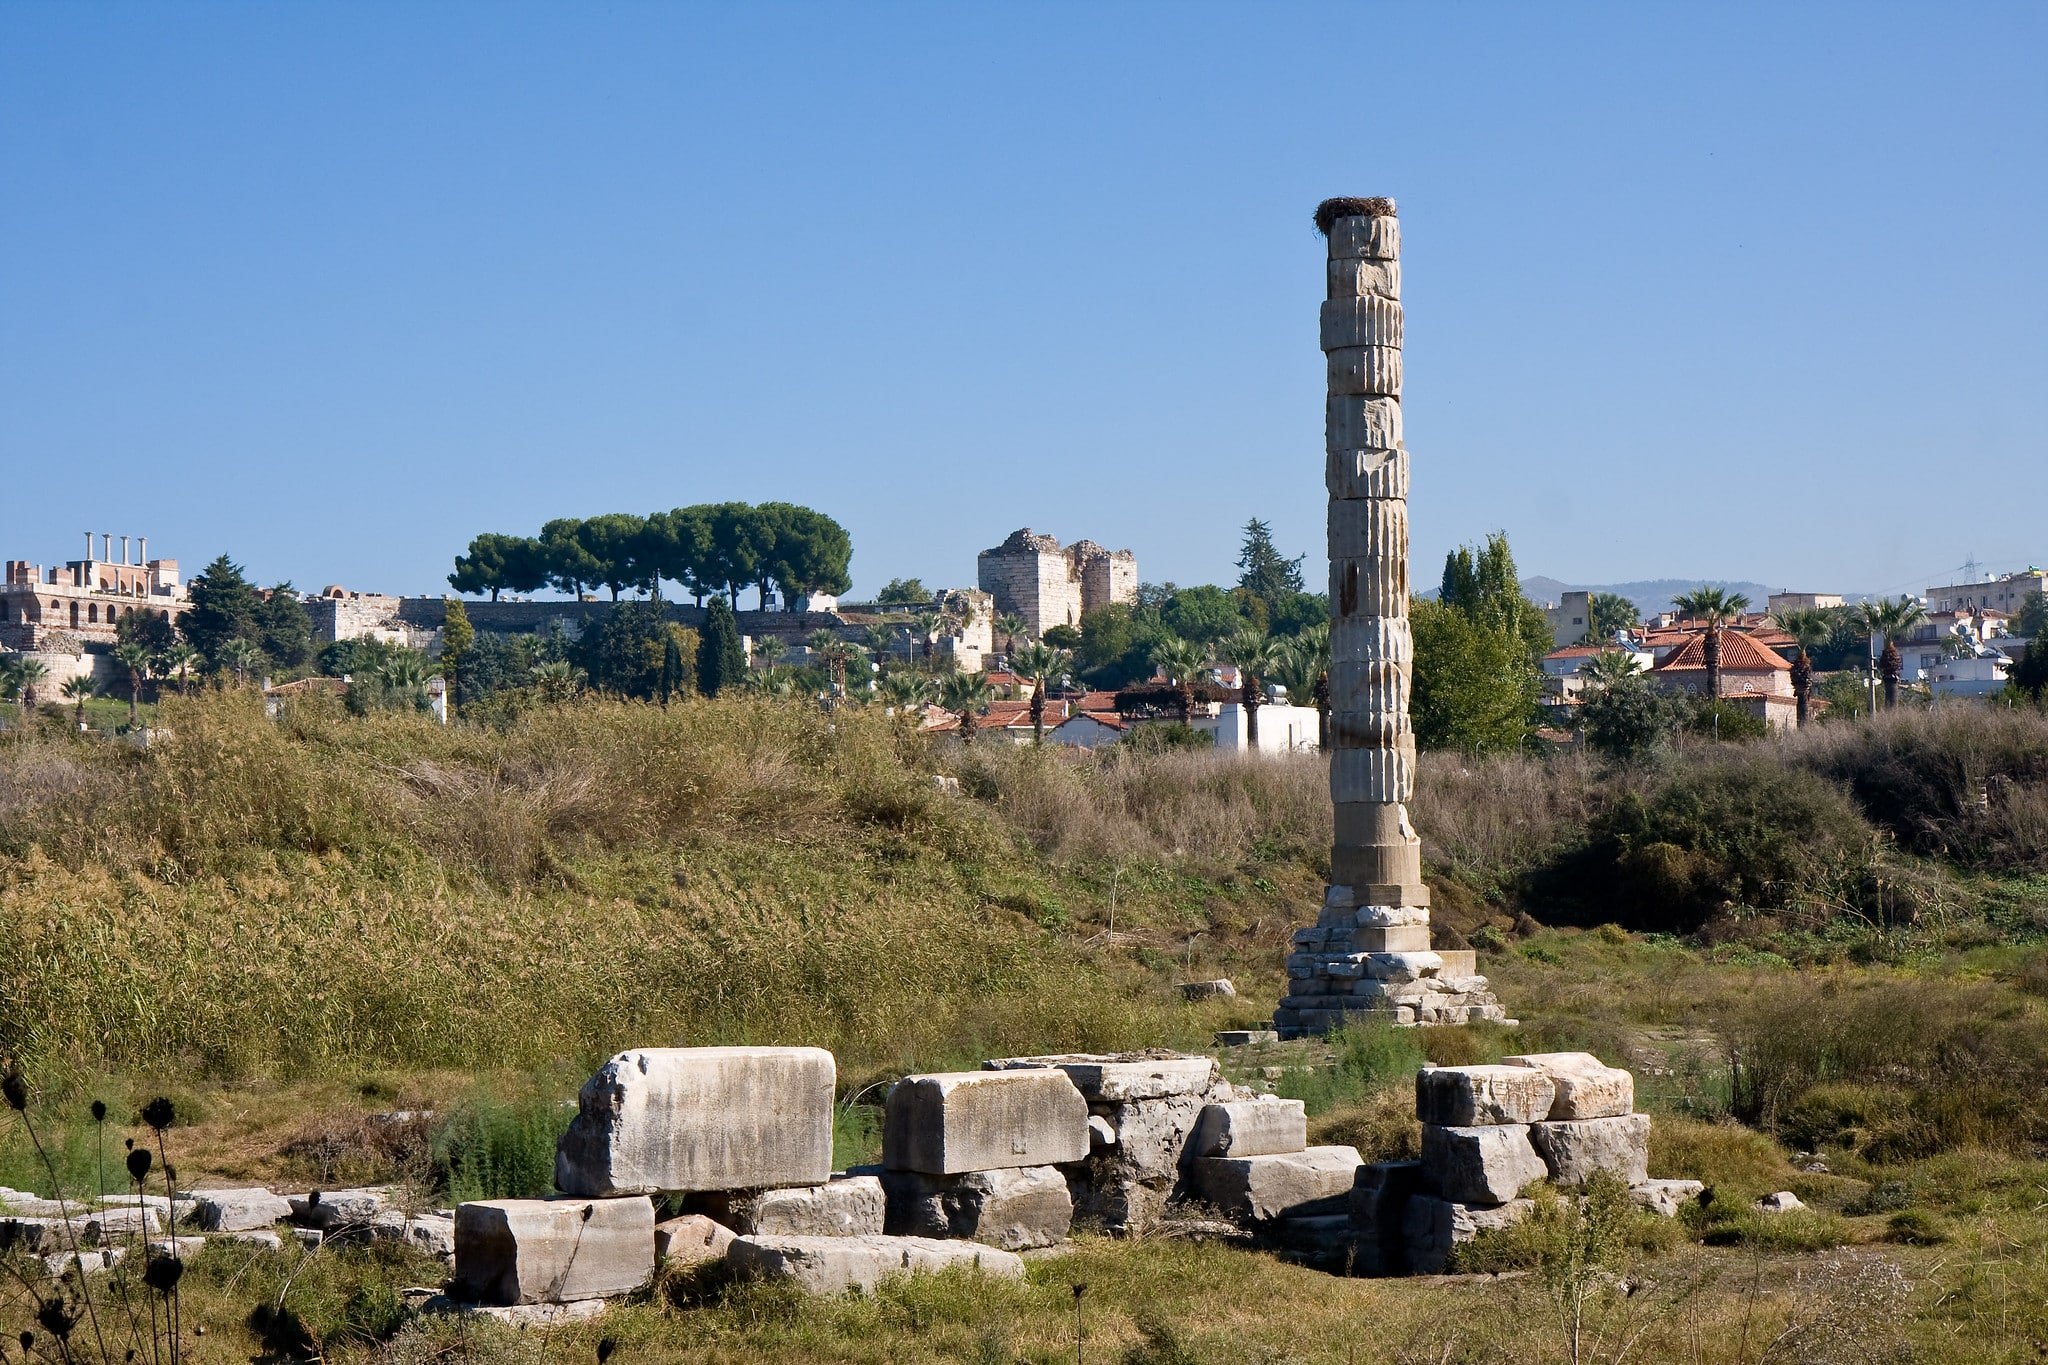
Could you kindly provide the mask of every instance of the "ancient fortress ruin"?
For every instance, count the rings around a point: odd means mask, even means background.
[[[1139,578],[1134,555],[1127,549],[1112,551],[1085,539],[1063,548],[1056,538],[1023,528],[1012,533],[999,546],[980,552],[977,558],[979,588],[993,596],[997,611],[1021,615],[1034,638],[1057,625],[1078,625],[1085,612],[1117,603],[1135,603]]]
[[[1327,1031],[1360,1011],[1385,1015],[1402,1024],[1456,1023],[1505,1017],[1469,951],[1432,952],[1419,842],[1405,811],[1414,786],[1416,747],[1409,711],[1414,649],[1408,614],[1408,495],[1411,461],[1403,440],[1399,225],[1393,200],[1328,199],[1315,212],[1328,246],[1327,297],[1321,308],[1321,347],[1327,356],[1326,465],[1330,602],[1330,782],[1335,818],[1330,881],[1317,924],[1296,932],[1287,965],[1290,983],[1273,1020],[1283,1037]]]

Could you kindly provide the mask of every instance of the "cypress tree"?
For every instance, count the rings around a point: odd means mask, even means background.
[[[735,618],[724,597],[713,597],[710,603],[698,650],[697,686],[705,697],[716,697],[727,685],[739,685],[746,675],[746,661]]]

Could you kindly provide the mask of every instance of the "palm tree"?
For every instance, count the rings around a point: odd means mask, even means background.
[[[161,676],[177,676],[179,694],[187,694],[189,687],[189,675],[191,668],[203,662],[199,653],[194,647],[184,641],[175,641],[160,650],[154,663]]]
[[[1064,673],[1068,666],[1068,657],[1065,652],[1036,641],[1025,646],[1012,660],[1012,667],[1018,675],[1031,683],[1030,711],[1033,727],[1034,743],[1042,744],[1044,732],[1044,716],[1048,686],[1052,679]]]
[[[1029,623],[1017,612],[1005,612],[995,617],[993,624],[997,634],[1003,639],[1005,646],[1003,653],[1008,657],[1016,652],[1016,638],[1026,632]]]
[[[1590,595],[1589,602],[1587,632],[1582,643],[1604,644],[1613,639],[1617,631],[1631,629],[1637,624],[1638,614],[1634,602],[1618,594],[1597,592]]]
[[[977,672],[960,672],[948,676],[941,687],[940,704],[958,716],[963,743],[971,744],[975,735],[977,714],[986,708],[992,692],[984,674]]]
[[[262,650],[246,639],[234,638],[225,642],[216,652],[216,664],[234,674],[238,684],[246,685],[251,674],[261,669],[265,657]]]
[[[1183,724],[1191,720],[1195,684],[1208,669],[1208,654],[1200,647],[1177,636],[1167,636],[1153,647],[1151,660],[1178,689],[1180,718]]]
[[[1624,678],[1638,675],[1643,671],[1640,660],[1634,653],[1624,650],[1604,650],[1590,657],[1579,671],[1588,684],[1604,690]]]
[[[787,649],[787,643],[779,637],[770,635],[757,638],[753,645],[753,657],[765,667],[772,669],[779,658],[783,656]]]
[[[1331,629],[1328,622],[1319,622],[1301,631],[1295,642],[1294,648],[1312,660],[1315,672],[1309,695],[1318,712],[1318,748],[1326,752],[1329,747],[1331,648]]]
[[[1834,636],[1835,622],[1827,612],[1811,608],[1787,610],[1776,615],[1774,619],[1778,627],[1792,637],[1798,649],[1791,663],[1791,681],[1796,700],[1797,725],[1802,728],[1808,723],[1813,676],[1810,651],[1828,642]]]
[[[1878,663],[1887,710],[1895,706],[1902,662],[1894,640],[1926,619],[1925,607],[1913,598],[1903,595],[1893,601],[1877,600],[1863,604],[1858,618],[1872,644],[1884,640]]]
[[[885,624],[873,624],[866,628],[865,635],[868,651],[877,658],[886,659],[895,640],[895,631]]]
[[[936,694],[936,689],[929,677],[913,672],[891,672],[884,676],[880,685],[883,698],[902,713],[909,715],[921,715],[923,708],[932,702]]]
[[[62,695],[74,703],[75,724],[79,730],[85,729],[84,711],[87,700],[98,692],[97,684],[90,675],[77,675],[66,681],[62,689]]]
[[[14,696],[20,684],[20,669],[25,660],[24,656],[16,653],[0,654],[0,699]]]
[[[150,651],[140,643],[130,641],[117,645],[112,652],[112,657],[117,665],[127,672],[129,687],[129,727],[134,728],[138,722],[139,696],[143,678],[151,662]]]
[[[1746,595],[1729,593],[1722,589],[1703,585],[1692,592],[1675,596],[1674,603],[1684,618],[1701,621],[1705,627],[1703,650],[1709,697],[1716,700],[1721,694],[1721,654],[1722,632],[1727,624],[1738,618],[1750,603]]]
[[[1222,646],[1224,657],[1240,670],[1240,701],[1246,716],[1246,733],[1248,749],[1253,753],[1259,752],[1258,712],[1265,700],[1264,686],[1265,676],[1278,661],[1280,645],[1268,635],[1254,630],[1241,630],[1227,639]]]
[[[942,618],[939,612],[929,608],[919,611],[912,617],[918,640],[922,642],[922,652],[927,665],[932,661],[934,649],[934,638],[942,623]],[[913,658],[919,652],[914,647]]]
[[[573,698],[583,681],[583,673],[566,660],[551,660],[534,665],[531,670],[535,688],[541,699],[548,704],[558,704]]]
[[[13,669],[14,685],[17,689],[21,707],[24,712],[31,712],[36,704],[38,687],[48,675],[48,665],[38,658],[25,656],[20,658]]]

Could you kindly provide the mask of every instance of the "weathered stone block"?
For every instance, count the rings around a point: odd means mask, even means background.
[[[195,1221],[203,1231],[214,1232],[245,1231],[270,1227],[292,1216],[292,1207],[284,1198],[265,1188],[215,1189],[195,1191]]]
[[[937,1176],[913,1171],[887,1172],[882,1179],[888,1191],[887,1232],[891,1235],[966,1239],[1013,1251],[1054,1245],[1068,1237],[1075,1208],[1066,1176],[1050,1165]]]
[[[1460,1203],[1499,1205],[1515,1198],[1525,1186],[1548,1175],[1548,1167],[1532,1146],[1528,1126],[1519,1124],[1478,1127],[1444,1126],[1425,1123],[1422,1134],[1422,1159],[1429,1185],[1444,1199]]]
[[[1361,1161],[1355,1148],[1348,1146],[1321,1146],[1294,1153],[1239,1157],[1207,1157],[1190,1164],[1190,1181],[1201,1198],[1225,1216],[1242,1221],[1254,1222],[1286,1216],[1304,1216],[1343,1211]]]
[[[1482,1232],[1511,1226],[1530,1214],[1534,1203],[1520,1198],[1495,1207],[1418,1195],[1408,1200],[1402,1217],[1407,1271],[1417,1274],[1439,1274],[1447,1270],[1455,1247],[1477,1237]]]
[[[96,1246],[140,1235],[145,1236],[158,1232],[163,1222],[155,1208],[142,1206],[129,1208],[107,1207],[73,1221],[81,1233],[80,1241],[83,1245]]]
[[[1472,950],[1436,949],[1442,961],[1439,975],[1448,978],[1476,978],[1476,953]],[[1485,979],[1478,978],[1483,987]]]
[[[1403,318],[1401,304],[1396,300],[1374,295],[1328,298],[1321,306],[1320,324],[1321,348],[1327,352],[1344,348],[1371,347],[1399,348],[1402,343]]]
[[[892,1087],[885,1108],[884,1166],[939,1174],[1067,1163],[1088,1156],[1087,1104],[1064,1070],[1021,1069],[908,1076]]]
[[[1390,397],[1333,393],[1326,397],[1326,452],[1376,450],[1390,454],[1402,444],[1401,406],[1398,400]]]
[[[1649,1115],[1629,1114],[1614,1117],[1535,1123],[1530,1127],[1530,1139],[1558,1184],[1583,1185],[1597,1171],[1607,1171],[1631,1186],[1647,1180]]]
[[[1199,1115],[1185,1151],[1189,1159],[1217,1157],[1245,1157],[1303,1152],[1308,1145],[1304,1102],[1267,1095],[1205,1106]]]
[[[651,1200],[643,1196],[605,1199],[494,1200],[465,1203],[455,1210],[454,1298],[490,1305],[557,1303],[619,1295],[636,1290],[650,1280],[654,1267],[654,1218]]]
[[[1326,451],[1326,488],[1330,497],[1338,499],[1407,499],[1411,488],[1411,461],[1405,448],[1390,449],[1339,449]]]
[[[1762,1197],[1753,1205],[1758,1211],[1769,1213],[1786,1213],[1805,1209],[1807,1206],[1792,1191],[1779,1191]]]
[[[1679,1214],[1684,1204],[1697,1199],[1704,1191],[1704,1183],[1696,1180],[1671,1179],[1645,1180],[1632,1186],[1630,1192],[1632,1200],[1645,1209],[1662,1217],[1675,1218]]]
[[[1396,559],[1374,552],[1333,558],[1330,563],[1329,586],[1336,609],[1336,619],[1354,616],[1381,617],[1396,615],[1405,610],[1408,585],[1405,547]],[[1402,508],[1406,504],[1396,501],[1357,500],[1337,505],[1341,507]]]
[[[884,1236],[848,1238],[738,1238],[727,1252],[727,1260],[735,1272],[745,1278],[793,1283],[811,1293],[836,1294],[852,1289],[870,1294],[886,1277],[967,1267],[998,1278],[1023,1279],[1025,1265],[1016,1254],[970,1242]]]
[[[1526,1124],[1548,1118],[1556,1089],[1546,1074],[1529,1068],[1503,1066],[1431,1067],[1418,1072],[1416,1082],[1417,1116],[1423,1123],[1447,1126],[1473,1126],[1495,1124]]]
[[[1606,1065],[1591,1053],[1522,1054],[1504,1058],[1502,1064],[1539,1070],[1552,1079],[1556,1092],[1548,1119],[1563,1120],[1604,1118],[1630,1114],[1634,1108],[1633,1074],[1624,1069]]]
[[[1180,989],[1184,998],[1190,1001],[1197,1001],[1213,999],[1234,999],[1238,995],[1232,980],[1220,978],[1208,980],[1183,983]]]
[[[374,1215],[369,1221],[368,1231],[371,1238],[398,1242],[432,1255],[447,1258],[454,1255],[454,1221],[452,1217],[428,1213],[409,1215],[392,1209]]]
[[[1387,803],[1404,803],[1412,798],[1416,764],[1414,739],[1409,736],[1395,747],[1366,749],[1336,749],[1330,756],[1330,780],[1333,799],[1338,802],[1355,801],[1375,801]]]
[[[1327,351],[1326,360],[1326,382],[1328,393],[1385,397],[1399,400],[1404,381],[1403,352],[1394,346],[1362,345]],[[1330,443],[1326,434],[1326,449],[1341,448]]]
[[[1360,926],[1352,934],[1353,951],[1372,954],[1403,954],[1426,953],[1430,948],[1430,931],[1427,924],[1419,925],[1375,927]]]
[[[716,1220],[703,1215],[684,1215],[656,1224],[653,1232],[656,1260],[688,1265],[724,1257],[735,1237],[734,1233]]]
[[[1215,1035],[1215,1044],[1219,1047],[1239,1047],[1260,1045],[1279,1041],[1277,1033],[1274,1029],[1239,1029],[1235,1030],[1219,1030]],[[1095,1121],[1091,1117],[1091,1124]]]
[[[1400,238],[1398,217],[1387,215],[1368,217],[1350,217],[1338,219],[1333,223],[1328,234],[1328,255],[1333,260],[1352,258],[1391,260],[1398,259]]]
[[[881,1181],[872,1175],[847,1175],[818,1186],[773,1189],[745,1194],[729,1200],[724,1223],[740,1236],[843,1236],[880,1235],[884,1230],[886,1198]]]
[[[1371,979],[1394,983],[1415,982],[1437,971],[1442,960],[1436,953],[1428,951],[1373,953],[1365,955],[1366,975]],[[1426,942],[1427,930],[1422,930],[1423,934]]]
[[[1354,614],[1332,624],[1331,662],[1390,662],[1412,664],[1415,657],[1411,625],[1404,615],[1376,617]]]
[[[1064,1073],[1089,1104],[1118,1103],[1202,1093],[1217,1081],[1215,1060],[1198,1055],[1138,1056],[1067,1054],[990,1060],[983,1064],[985,1070],[1056,1069]]]
[[[835,1064],[831,1054],[819,1048],[711,1047],[637,1050],[616,1055],[581,1088],[578,1113],[557,1146],[556,1185],[567,1193],[596,1196],[746,1189],[822,1184],[830,1177]]]
[[[1330,502],[1326,511],[1330,553],[1333,559],[1362,559],[1406,549],[1409,521],[1405,502],[1385,500],[1356,499]],[[1399,615],[1405,608],[1405,599],[1399,611],[1363,613],[1367,615]],[[1404,568],[1399,574],[1404,585],[1406,576]]]
[[[291,1219],[301,1226],[327,1232],[367,1226],[373,1218],[387,1207],[392,1193],[387,1187],[367,1187],[311,1192],[305,1195],[286,1196]]]
[[[1333,299],[1373,295],[1397,300],[1400,295],[1400,266],[1398,260],[1374,260],[1346,257],[1329,259],[1327,277],[1327,297]]]

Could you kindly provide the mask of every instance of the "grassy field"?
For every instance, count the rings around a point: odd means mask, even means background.
[[[185,1185],[213,1177],[309,1186],[398,1179],[422,1202],[543,1190],[562,1104],[596,1061],[630,1044],[818,1042],[841,1059],[843,1161],[872,1151],[878,1082],[1000,1053],[1155,1045],[1203,1048],[1216,1028],[1257,1023],[1277,996],[1287,935],[1318,898],[1329,815],[1318,762],[934,748],[886,716],[744,701],[661,708],[594,703],[532,713],[500,731],[304,708],[272,724],[248,694],[165,701],[148,751],[44,728],[0,737],[0,1048],[32,1083],[31,1116],[67,1189],[92,1189],[146,1098],[169,1095],[180,1117],[165,1139]],[[1233,1073],[1309,1101],[1317,1136],[1390,1157],[1413,1151],[1412,1068],[1542,1047],[1584,1047],[1633,1067],[1656,1126],[1654,1173],[1708,1180],[1715,1200],[1686,1224],[1633,1229],[1590,1295],[1596,1360],[2036,1360],[2048,1321],[2048,717],[1958,712],[1884,718],[1753,745],[1703,745],[1642,769],[1610,770],[1584,758],[1426,756],[1415,812],[1431,854],[1441,940],[1471,943],[1520,1029],[1374,1030],[1226,1054]],[[1239,1247],[1164,1237],[1133,1243],[1087,1241],[1034,1263],[1028,1286],[914,1282],[869,1302],[805,1303],[772,1293],[678,1282],[600,1323],[521,1337],[408,1321],[397,1292],[439,1273],[395,1253],[325,1251],[309,1262],[220,1246],[197,1260],[184,1288],[196,1359],[587,1355],[608,1335],[622,1357],[706,1360],[1072,1360],[1077,1282],[1086,1361],[1568,1360],[1556,1255],[1526,1243],[1476,1248],[1471,1267],[1531,1273],[1427,1283],[1342,1280]],[[46,1191],[50,1181],[19,1120],[0,1121],[0,1184]],[[1187,977],[1232,976],[1240,1001],[1184,1005],[1175,987]],[[1766,1220],[1748,1202],[1794,1189],[1812,1211]],[[22,1294],[0,1289],[0,1327],[25,1313]],[[103,1133],[84,1112],[95,1097],[114,1115]]]

